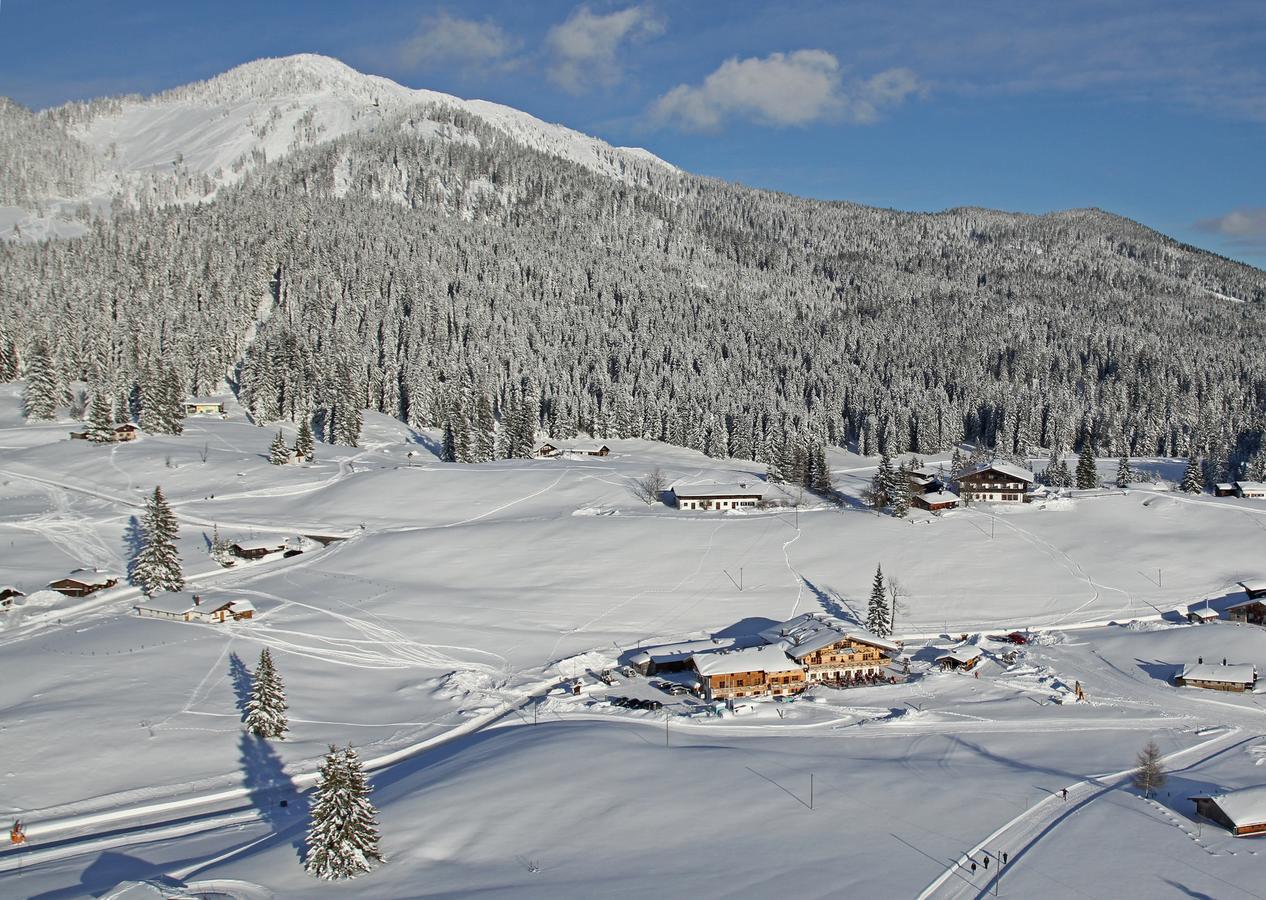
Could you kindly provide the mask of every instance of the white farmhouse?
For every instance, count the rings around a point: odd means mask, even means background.
[[[675,498],[677,507],[684,510],[729,510],[754,508],[766,498],[766,484],[753,479],[752,481],[726,484],[696,484],[675,486],[672,490]]]

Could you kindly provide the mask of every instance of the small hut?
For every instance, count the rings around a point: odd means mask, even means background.
[[[1227,828],[1234,836],[1245,836],[1266,834],[1266,784],[1204,796],[1194,796],[1189,798],[1195,803],[1197,815],[1211,820]]]

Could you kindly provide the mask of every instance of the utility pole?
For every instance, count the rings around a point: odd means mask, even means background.
[[[810,810],[812,811],[814,807],[814,775],[811,771],[810,776]]]
[[[669,740],[670,735],[669,732],[669,725],[671,714],[666,709],[665,722],[665,743],[666,749],[670,747]]]

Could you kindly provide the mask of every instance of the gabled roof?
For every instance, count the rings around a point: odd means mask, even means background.
[[[803,665],[788,657],[780,646],[767,645],[725,652],[710,652],[693,654],[692,660],[697,670],[704,676],[731,674],[753,671],[776,672],[803,671]]]
[[[14,596],[25,596],[24,592],[13,586],[12,585],[0,584],[0,595],[8,594]]]
[[[1266,578],[1252,578],[1237,582],[1245,591],[1254,593],[1259,592],[1266,592]]]
[[[558,446],[565,452],[583,452],[588,453],[597,452],[605,449],[609,450],[609,446],[604,443],[596,441],[581,441]]]
[[[946,490],[923,493],[920,498],[929,503],[935,503],[956,502],[960,500],[959,496],[952,491]]]
[[[760,636],[772,645],[781,645],[791,657],[799,659],[846,639],[895,652],[901,650],[898,644],[836,618],[817,613],[806,613],[759,632]]]
[[[231,546],[239,549],[243,551],[265,550],[270,551],[280,550],[287,545],[287,540],[279,538],[262,538],[249,541],[234,542]]]
[[[1216,665],[1209,664],[1185,665],[1180,677],[1186,680],[1191,680],[1211,682],[1221,682],[1252,685],[1256,680],[1256,671],[1255,666],[1248,664]]]
[[[1266,823],[1266,784],[1228,791],[1206,797],[1192,797],[1191,799],[1207,799],[1213,801],[1237,828]]]
[[[934,478],[939,474],[939,470],[931,466],[925,465],[910,471],[912,475],[929,478]]]
[[[1258,481],[1244,481],[1242,480],[1235,483],[1241,491],[1262,492],[1266,492],[1266,482]]]
[[[995,459],[975,464],[958,473],[956,477],[960,479],[992,469],[1003,474],[1032,483],[1036,480],[1034,473],[1020,466],[1002,460]]]
[[[764,498],[766,490],[766,484],[754,479],[746,482],[728,483],[697,484],[674,486],[671,491],[679,498],[698,499],[724,497],[747,497]]]
[[[1266,597],[1258,597],[1244,600],[1228,605],[1225,609],[1230,610],[1250,606],[1262,604],[1266,604]]]
[[[50,583],[57,583],[61,581],[67,581],[82,584],[86,586],[99,585],[104,585],[112,580],[117,582],[123,577],[110,571],[89,568],[77,568],[63,578]]]
[[[979,647],[972,645],[965,645],[953,649],[944,654],[936,659],[936,663],[949,658],[963,664],[965,664],[980,657],[983,654]]]
[[[1217,619],[1219,616],[1218,612],[1208,607],[1203,607],[1195,609],[1188,609],[1188,615],[1191,616],[1193,615],[1205,619]]]

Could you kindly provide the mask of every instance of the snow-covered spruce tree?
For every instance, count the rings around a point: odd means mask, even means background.
[[[89,426],[86,432],[88,440],[99,443],[111,442],[114,438],[114,420],[111,399],[104,389],[98,389],[94,394],[90,405]]]
[[[315,462],[315,440],[309,419],[306,415],[301,418],[294,447],[296,455],[306,462]]]
[[[19,368],[19,362],[15,342],[0,330],[0,382],[8,382],[17,379]]]
[[[891,493],[891,505],[893,515],[898,518],[904,518],[909,514],[911,499],[911,492],[910,471],[904,463],[897,468],[894,474]]]
[[[771,436],[765,439],[763,455],[767,470],[767,482],[775,484],[785,483],[786,476],[780,462],[782,454],[780,448]]]
[[[496,423],[491,399],[485,391],[479,390],[474,403],[474,413],[469,423],[470,429],[469,443],[472,462],[491,462],[496,456]]]
[[[160,366],[147,368],[141,375],[140,386],[140,405],[139,426],[146,432],[154,434],[180,434],[182,430],[180,399],[174,386],[175,382],[174,376]]]
[[[1118,468],[1115,480],[1116,486],[1122,488],[1126,487],[1135,480],[1136,475],[1131,465],[1128,455],[1122,455],[1119,460]]]
[[[287,706],[282,678],[275,668],[269,648],[265,647],[261,651],[259,661],[252,676],[251,688],[245,720],[246,728],[259,737],[282,739],[288,729]]]
[[[1154,741],[1149,741],[1138,755],[1136,759],[1136,768],[1132,776],[1132,783],[1135,788],[1142,791],[1145,798],[1150,798],[1168,779],[1161,760],[1161,753]]]
[[[1042,472],[1042,479],[1045,484],[1051,487],[1058,488],[1070,487],[1073,482],[1061,448],[1055,447],[1051,452],[1046,469]]]
[[[876,505],[881,508],[887,506],[891,503],[896,482],[896,475],[888,452],[884,451],[881,455],[881,460],[872,484]]]
[[[358,758],[350,745],[343,751],[332,745],[320,766],[315,798],[311,807],[304,866],[307,872],[317,878],[330,879],[350,878],[370,870],[373,862],[385,861],[378,847],[380,838],[375,809],[369,799],[371,791]]]
[[[178,533],[178,524],[163,495],[160,487],[156,486],[153,494],[147,501],[141,524],[144,545],[135,559],[132,572],[132,582],[138,586],[148,595],[163,591],[178,591],[183,589],[184,583],[180,559],[174,543]]]
[[[1076,473],[1076,488],[1081,489],[1090,489],[1100,486],[1097,472],[1094,452],[1090,438],[1086,437],[1079,455]]]
[[[23,397],[24,415],[31,420],[53,420],[56,416],[57,407],[62,403],[63,393],[60,378],[47,345],[43,339],[35,341],[27,355],[26,384]]]
[[[218,533],[218,525],[213,525],[210,553],[211,557],[220,565],[227,568],[232,566],[235,560],[231,550],[231,544]]]
[[[820,444],[815,444],[811,449],[809,479],[808,489],[823,497],[828,497],[835,491],[826,457],[825,447]]]
[[[458,461],[457,457],[456,436],[451,422],[446,422],[444,426],[440,455],[440,461],[453,463]]]
[[[867,630],[881,637],[886,637],[891,633],[888,601],[881,566],[877,566],[869,602],[866,624]]]
[[[277,466],[287,465],[291,459],[289,447],[284,438],[282,431],[279,430],[271,443],[269,453],[269,460],[270,464]]]
[[[1183,492],[1195,494],[1203,493],[1204,486],[1199,459],[1193,454],[1189,459],[1180,487]]]

